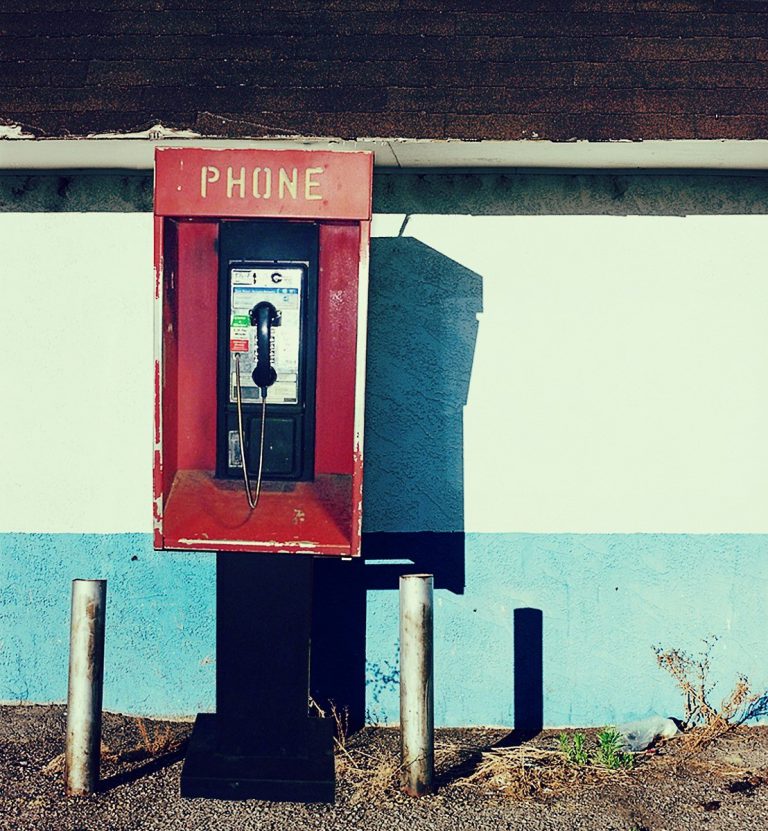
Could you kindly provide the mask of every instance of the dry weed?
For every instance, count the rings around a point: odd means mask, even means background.
[[[118,754],[114,753],[108,745],[101,741],[100,750],[100,758],[101,762],[110,764],[118,762],[120,760]]]
[[[754,770],[752,767],[746,767],[742,765],[736,765],[720,759],[686,759],[686,765],[689,770],[701,771],[713,774],[722,779],[726,779],[743,778],[754,774]]]
[[[466,756],[466,752],[460,743],[454,741],[437,739],[435,743],[435,765],[436,773],[448,770],[452,767],[464,763]]]
[[[47,776],[54,776],[63,773],[65,769],[65,753],[61,753],[46,763],[41,770],[42,773]]]
[[[380,802],[400,792],[402,767],[398,749],[377,746],[372,750],[364,750],[357,747],[345,747],[336,755],[336,767],[339,778],[348,782],[352,788],[351,802],[374,801]],[[435,744],[435,770],[445,769],[462,761],[461,745],[455,742],[438,740]]]
[[[100,750],[100,763],[108,765],[115,765],[120,763],[140,761],[178,751],[184,743],[183,739],[176,738],[171,725],[152,727],[148,726],[147,721],[141,717],[134,717],[133,720],[136,725],[140,740],[137,744],[126,750],[116,753],[105,743],[101,741]],[[61,753],[49,761],[40,771],[47,776],[57,775],[64,772],[65,766],[65,753]]]
[[[355,747],[352,751],[347,749],[336,755],[336,769],[339,779],[350,784],[352,789],[351,803],[378,802],[395,793],[399,786],[400,765],[396,757],[382,748],[378,748],[373,752],[367,752]]]
[[[47,763],[41,768],[41,772],[47,776],[53,776],[64,773],[66,765],[66,753],[61,753],[56,756]],[[100,746],[100,762],[113,763],[119,760],[116,754],[112,752],[109,746],[102,742]]]
[[[692,752],[704,747],[750,719],[765,714],[768,697],[766,693],[753,693],[747,676],[739,674],[731,692],[723,698],[718,706],[712,703],[711,697],[715,687],[711,673],[711,654],[718,637],[712,636],[704,640],[704,650],[698,654],[691,654],[679,649],[663,650],[660,646],[654,647],[658,665],[671,675],[684,697],[684,721],[686,732],[683,737],[686,748]]]
[[[343,752],[346,748],[349,735],[349,709],[345,707],[340,710],[333,701],[329,701],[328,709],[322,708],[310,695],[309,700],[309,707],[310,711],[314,711],[321,718],[331,718],[334,723],[334,745],[336,752]]]
[[[181,742],[174,737],[172,726],[155,727],[150,731],[144,718],[134,717],[141,741],[133,750],[144,751],[150,757],[162,755],[179,749]]]
[[[517,747],[491,749],[482,754],[481,760],[472,773],[453,783],[457,787],[468,787],[497,793],[511,799],[531,799],[569,792],[582,783],[604,779],[629,776],[626,771],[610,769],[594,766],[579,766],[570,763],[560,751],[522,745]]]
[[[345,707],[339,710],[334,702],[330,702],[330,706],[331,718],[333,719],[335,727],[335,744],[339,751],[346,750],[349,734],[349,709]]]
[[[391,753],[380,747],[371,752],[349,746],[349,713],[347,708],[339,709],[333,701],[329,702],[328,709],[322,708],[311,696],[309,700],[310,709],[316,712],[320,717],[333,719],[335,727],[335,736],[334,740],[337,777],[351,785],[352,791],[351,802],[356,803],[366,801],[377,801],[392,793],[398,784],[400,768],[398,761]]]

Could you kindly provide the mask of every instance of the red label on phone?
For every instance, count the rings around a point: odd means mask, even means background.
[[[230,352],[249,352],[249,341],[246,339],[242,340],[239,339],[235,340],[230,340]]]

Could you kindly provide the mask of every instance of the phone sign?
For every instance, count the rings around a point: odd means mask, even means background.
[[[245,353],[249,352],[250,346],[248,339],[230,339],[230,352],[233,353],[239,352],[240,353]]]

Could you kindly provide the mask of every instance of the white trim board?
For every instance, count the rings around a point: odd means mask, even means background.
[[[768,170],[768,140],[671,140],[592,142],[426,140],[389,138],[363,138],[356,140],[325,138],[293,138],[261,140],[234,140],[203,138],[190,133],[175,133],[159,126],[142,133],[120,136],[95,136],[82,139],[33,139],[14,127],[0,127],[0,169],[125,169],[148,170],[153,168],[154,147],[159,146],[189,146],[228,148],[369,150],[375,152],[375,166],[382,168],[513,168],[672,169]]]

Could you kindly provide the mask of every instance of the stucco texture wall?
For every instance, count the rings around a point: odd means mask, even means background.
[[[397,575],[419,567],[436,575],[436,720],[441,725],[586,725],[611,723],[656,712],[678,714],[682,703],[671,682],[656,668],[653,645],[699,651],[703,638],[714,635],[713,674],[723,692],[738,672],[747,672],[758,690],[768,687],[763,611],[768,582],[768,517],[763,510],[768,482],[768,386],[764,383],[768,195],[763,177],[486,174],[384,175],[376,180],[366,407],[365,563],[331,563],[318,575],[316,659],[323,692],[354,699],[372,720],[397,721]],[[3,409],[0,449],[4,468],[0,516],[0,700],[47,701],[65,698],[69,582],[78,576],[109,580],[105,692],[107,708],[146,714],[189,714],[214,707],[215,560],[208,554],[154,553],[151,543],[151,220],[144,176],[46,177],[0,176],[3,292],[0,363],[12,406]],[[55,322],[41,321],[41,309],[57,309]]]

